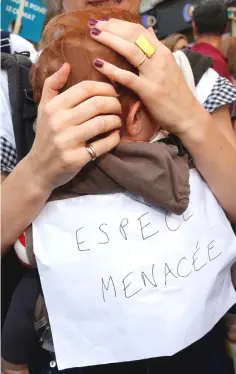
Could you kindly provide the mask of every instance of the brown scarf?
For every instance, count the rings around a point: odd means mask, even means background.
[[[188,207],[190,191],[189,180],[189,167],[187,157],[180,157],[178,154],[178,148],[173,145],[168,145],[158,142],[153,143],[135,142],[121,142],[114,151],[99,158],[94,163],[90,163],[70,182],[54,191],[49,200],[64,199],[80,195],[95,194],[117,193],[127,190],[140,196],[154,205],[165,209],[176,214],[182,214]]]

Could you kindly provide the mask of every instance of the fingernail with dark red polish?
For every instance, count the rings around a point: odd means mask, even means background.
[[[105,17],[100,20],[102,21],[109,21],[111,19],[109,17]]]
[[[96,25],[98,22],[98,21],[94,19],[90,19],[88,22],[89,25],[92,26]]]
[[[102,68],[104,65],[104,64],[101,60],[97,59],[94,61],[94,66],[98,68]]]
[[[102,31],[96,28],[92,28],[91,31],[92,34],[97,36],[97,34],[98,36],[101,32]]]

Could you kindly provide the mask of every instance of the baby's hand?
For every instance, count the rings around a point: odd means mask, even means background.
[[[226,320],[227,337],[229,341],[236,343],[236,314],[231,313],[227,313],[225,318]]]
[[[29,372],[28,365],[18,365],[12,364],[2,359],[1,362],[1,370],[2,374],[29,374]]]

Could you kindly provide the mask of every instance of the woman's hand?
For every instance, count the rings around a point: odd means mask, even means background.
[[[142,35],[155,47],[156,51],[151,58],[147,58],[139,68],[139,76],[127,71],[118,68],[104,61],[95,60],[95,68],[113,80],[131,89],[140,97],[155,121],[162,123],[163,130],[179,135],[194,125],[192,119],[204,110],[193,95],[184,79],[183,75],[172,54],[156,37],[153,31],[147,30],[141,25],[114,19],[106,21],[99,21],[91,30],[91,37],[114,50],[126,58],[133,66],[137,67],[144,57],[144,53],[134,42]],[[94,30],[95,27],[98,31]]]
[[[120,69],[104,61],[95,61],[95,67],[101,72],[113,80],[131,89],[140,97],[155,121],[160,122],[164,130],[178,135],[192,156],[196,166],[215,195],[221,205],[233,222],[236,222],[236,175],[235,171],[236,159],[236,152],[232,141],[219,127],[230,126],[230,122],[218,112],[213,118],[197,101],[188,87],[182,73],[170,51],[158,40],[152,31],[146,30],[143,26],[126,22],[119,20],[111,19],[107,21],[98,21],[91,31],[91,37],[109,47],[125,57],[133,65],[137,67],[144,58],[144,54],[140,48],[136,46],[135,41],[142,35],[155,47],[156,51],[150,59],[146,58],[139,68],[139,76]],[[218,125],[221,120],[221,126]]]
[[[69,89],[63,93],[59,94],[60,89],[64,86],[70,72],[70,66],[65,64],[62,68],[45,82],[41,103],[39,107],[35,141],[29,154],[19,163],[2,184],[2,224],[1,249],[4,254],[8,249],[34,220],[44,206],[53,189],[60,185],[64,184],[74,177],[87,163],[91,161],[91,157],[85,147],[87,143],[91,143],[98,157],[109,151],[119,143],[120,139],[119,128],[121,124],[120,114],[121,107],[114,88],[108,84],[96,82],[83,82]],[[107,132],[111,132],[100,140],[92,141],[93,138]]]
[[[45,81],[42,97],[39,107],[35,141],[32,149],[27,157],[29,166],[40,182],[52,189],[64,184],[73,178],[87,163],[91,161],[91,157],[85,147],[87,143],[91,143],[98,157],[109,151],[117,145],[120,139],[118,127],[121,127],[121,120],[119,116],[122,110],[114,88],[110,84],[86,81],[72,87],[63,93],[59,94],[59,90],[63,87],[67,80],[70,70],[69,64],[65,64],[59,71]],[[107,132],[111,132],[102,139],[94,142],[90,139]]]

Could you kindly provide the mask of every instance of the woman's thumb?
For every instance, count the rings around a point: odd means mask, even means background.
[[[50,101],[56,96],[57,96],[59,92],[64,86],[68,79],[70,72],[70,65],[66,63],[58,70],[58,71],[48,78],[45,81],[42,94],[41,102],[46,103]]]

